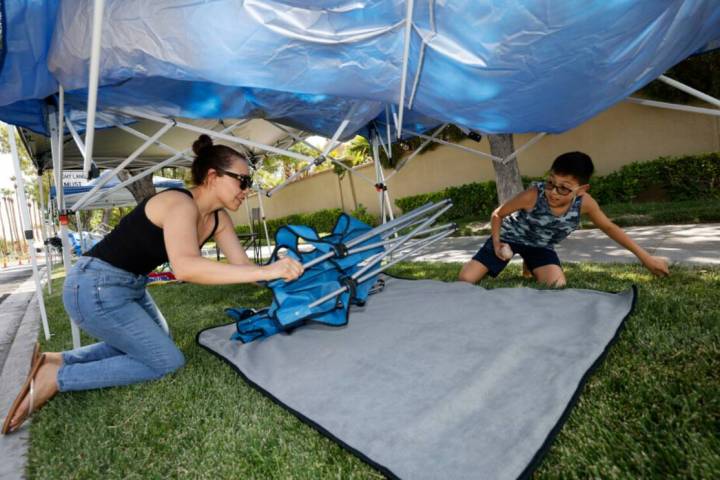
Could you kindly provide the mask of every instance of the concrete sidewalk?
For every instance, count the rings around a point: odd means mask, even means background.
[[[691,265],[713,265],[720,266],[720,224],[699,224],[695,225],[670,225],[624,228],[625,232],[642,247],[653,255],[665,257],[672,263]],[[639,261],[634,255],[610,239],[599,229],[577,230],[555,248],[562,262],[634,263]],[[437,243],[431,247],[433,251],[415,256],[411,261],[456,262],[465,262],[471,259],[489,236],[477,237],[459,237],[449,238]],[[513,261],[518,263],[520,258],[516,256]]]
[[[0,269],[0,284],[6,283],[5,291],[8,295],[1,303],[0,314],[0,415],[4,418],[27,373],[33,346],[40,329],[39,311],[35,297],[33,280],[22,273],[22,268]],[[709,265],[720,266],[720,224],[701,224],[697,225],[673,225],[625,228],[626,232],[651,254],[667,257],[670,262],[688,265]],[[638,261],[632,254],[613,242],[599,230],[581,230],[575,232],[556,248],[562,261],[569,262],[630,263]],[[0,478],[7,479],[23,478],[24,474],[29,436],[27,427],[23,427],[19,432],[8,436],[0,436]],[[471,258],[488,236],[449,238],[432,246],[432,252],[417,255],[410,261],[465,262]],[[264,247],[262,256],[269,257],[271,249]],[[514,262],[520,262],[519,258],[515,257]],[[206,254],[214,256],[214,251]]]

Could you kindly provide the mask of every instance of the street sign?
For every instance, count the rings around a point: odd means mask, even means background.
[[[86,178],[82,170],[63,170],[63,174],[62,181],[64,186],[84,186],[89,184],[89,182]]]

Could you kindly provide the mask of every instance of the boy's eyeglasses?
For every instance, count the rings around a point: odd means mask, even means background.
[[[577,187],[573,189],[560,185],[556,184],[552,179],[546,179],[544,183],[544,189],[549,192],[554,190],[557,194],[562,196],[566,196],[580,188],[581,187]]]
[[[215,169],[222,174],[227,175],[237,180],[238,180],[241,190],[246,190],[252,186],[253,180],[251,175],[244,174],[240,174],[222,169],[220,168]]]

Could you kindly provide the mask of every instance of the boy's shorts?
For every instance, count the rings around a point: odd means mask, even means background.
[[[535,269],[550,264],[562,266],[555,250],[548,248],[530,246],[508,242],[503,242],[508,244],[514,253],[520,255],[526,263],[528,268],[531,272]],[[492,238],[489,238],[480,249],[473,257],[473,259],[483,264],[488,270],[489,275],[494,278],[505,268],[509,261],[503,260],[496,256],[494,251]]]

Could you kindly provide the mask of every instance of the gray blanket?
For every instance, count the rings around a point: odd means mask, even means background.
[[[370,297],[366,307],[352,307],[348,326],[336,328],[312,325],[248,344],[231,341],[234,323],[200,331],[197,342],[233,365],[245,379],[310,424],[355,453],[388,476],[409,479],[512,479],[529,475],[562,424],[589,372],[597,365],[634,306],[635,289],[616,294],[585,290],[539,290],[524,288],[486,290],[463,283],[387,278],[385,291]]]

